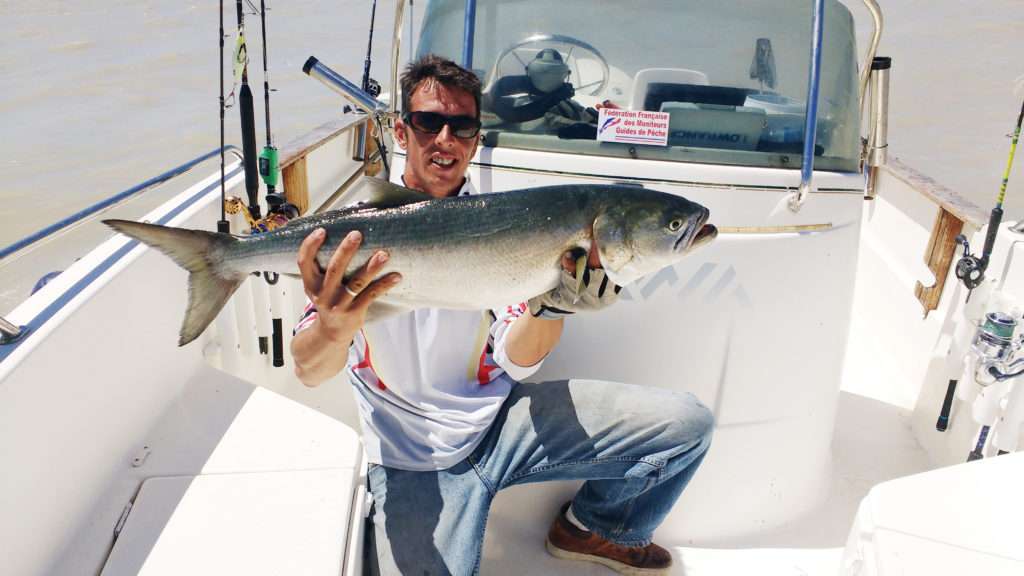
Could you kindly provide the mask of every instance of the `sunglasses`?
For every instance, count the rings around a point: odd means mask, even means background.
[[[403,114],[403,120],[417,131],[432,134],[440,133],[444,126],[448,125],[453,135],[458,138],[465,139],[473,138],[480,132],[481,122],[474,117],[462,115],[456,116],[449,116],[433,112],[416,111]]]

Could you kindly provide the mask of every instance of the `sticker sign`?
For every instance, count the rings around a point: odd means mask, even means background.
[[[669,122],[670,114],[665,112],[637,111],[607,108],[601,108],[599,114],[597,136],[598,141],[661,146],[666,146],[669,130]]]

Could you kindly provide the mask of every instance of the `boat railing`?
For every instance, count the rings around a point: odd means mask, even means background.
[[[373,138],[368,136],[368,115],[351,113],[317,127],[307,134],[286,144],[280,151],[280,165],[285,193],[287,200],[298,208],[301,215],[329,206],[362,175],[376,175],[382,164]],[[341,163],[340,170],[321,182],[310,182],[309,163],[336,162],[341,156],[347,156],[349,160],[362,164],[362,170],[350,171],[347,163]],[[352,140],[343,142],[340,138],[343,134],[351,136]]]
[[[883,25],[883,20],[881,10],[878,4],[875,0],[862,0],[872,16],[874,26],[871,40],[868,46],[863,64],[860,71],[860,84],[859,88],[860,108],[862,113],[873,62],[876,55],[881,36]]]
[[[881,191],[880,196],[897,198],[907,193],[919,193],[928,205],[934,206],[935,214],[923,260],[934,280],[931,287],[917,281],[914,291],[925,315],[938,308],[957,248],[956,237],[962,233],[968,236],[983,228],[987,220],[986,213],[967,198],[891,156],[879,171],[880,180],[877,186]]]
[[[99,213],[109,209],[147,190],[171,180],[188,172],[195,167],[221,153],[221,148],[217,148],[188,161],[149,179],[97,202],[73,214],[35,232],[5,247],[0,250],[0,261],[31,246],[44,239],[56,233]],[[230,153],[241,159],[241,152],[236,146],[228,145],[223,148],[225,153]]]
[[[367,116],[359,114],[346,114],[340,118],[324,124],[282,147],[280,155],[283,184],[288,201],[296,205],[303,214],[322,211],[341,199],[364,174],[372,175],[379,171],[381,163],[372,138],[367,138]],[[0,263],[8,264],[44,239],[55,235],[156,185],[167,182],[220,153],[218,148],[91,206],[3,249]],[[0,317],[0,357],[22,343],[26,335],[35,331],[44,320],[14,323]],[[255,324],[257,311],[251,306],[242,307],[240,325],[250,327]],[[222,338],[250,341],[251,328],[247,328],[244,336],[221,333]],[[241,152],[236,146],[225,146],[224,151],[240,158]],[[255,291],[270,298],[275,297],[266,287]],[[240,221],[234,230],[238,233],[248,232]],[[301,303],[301,290],[294,291],[293,298]],[[231,189],[238,185],[236,178],[227,183]],[[58,308],[64,304],[53,304]]]

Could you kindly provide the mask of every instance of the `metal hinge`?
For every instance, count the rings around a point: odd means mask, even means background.
[[[133,501],[129,501],[126,505],[121,514],[114,528],[114,541],[115,543],[120,534],[123,529],[129,515],[133,507]]]

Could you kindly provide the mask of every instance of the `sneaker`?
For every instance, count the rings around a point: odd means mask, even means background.
[[[671,554],[665,549],[653,543],[640,547],[629,547],[620,545],[603,538],[592,532],[579,529],[565,517],[569,504],[565,504],[550,529],[546,543],[546,547],[549,553],[558,558],[594,562],[604,565],[621,574],[641,576],[667,575],[672,564]]]

